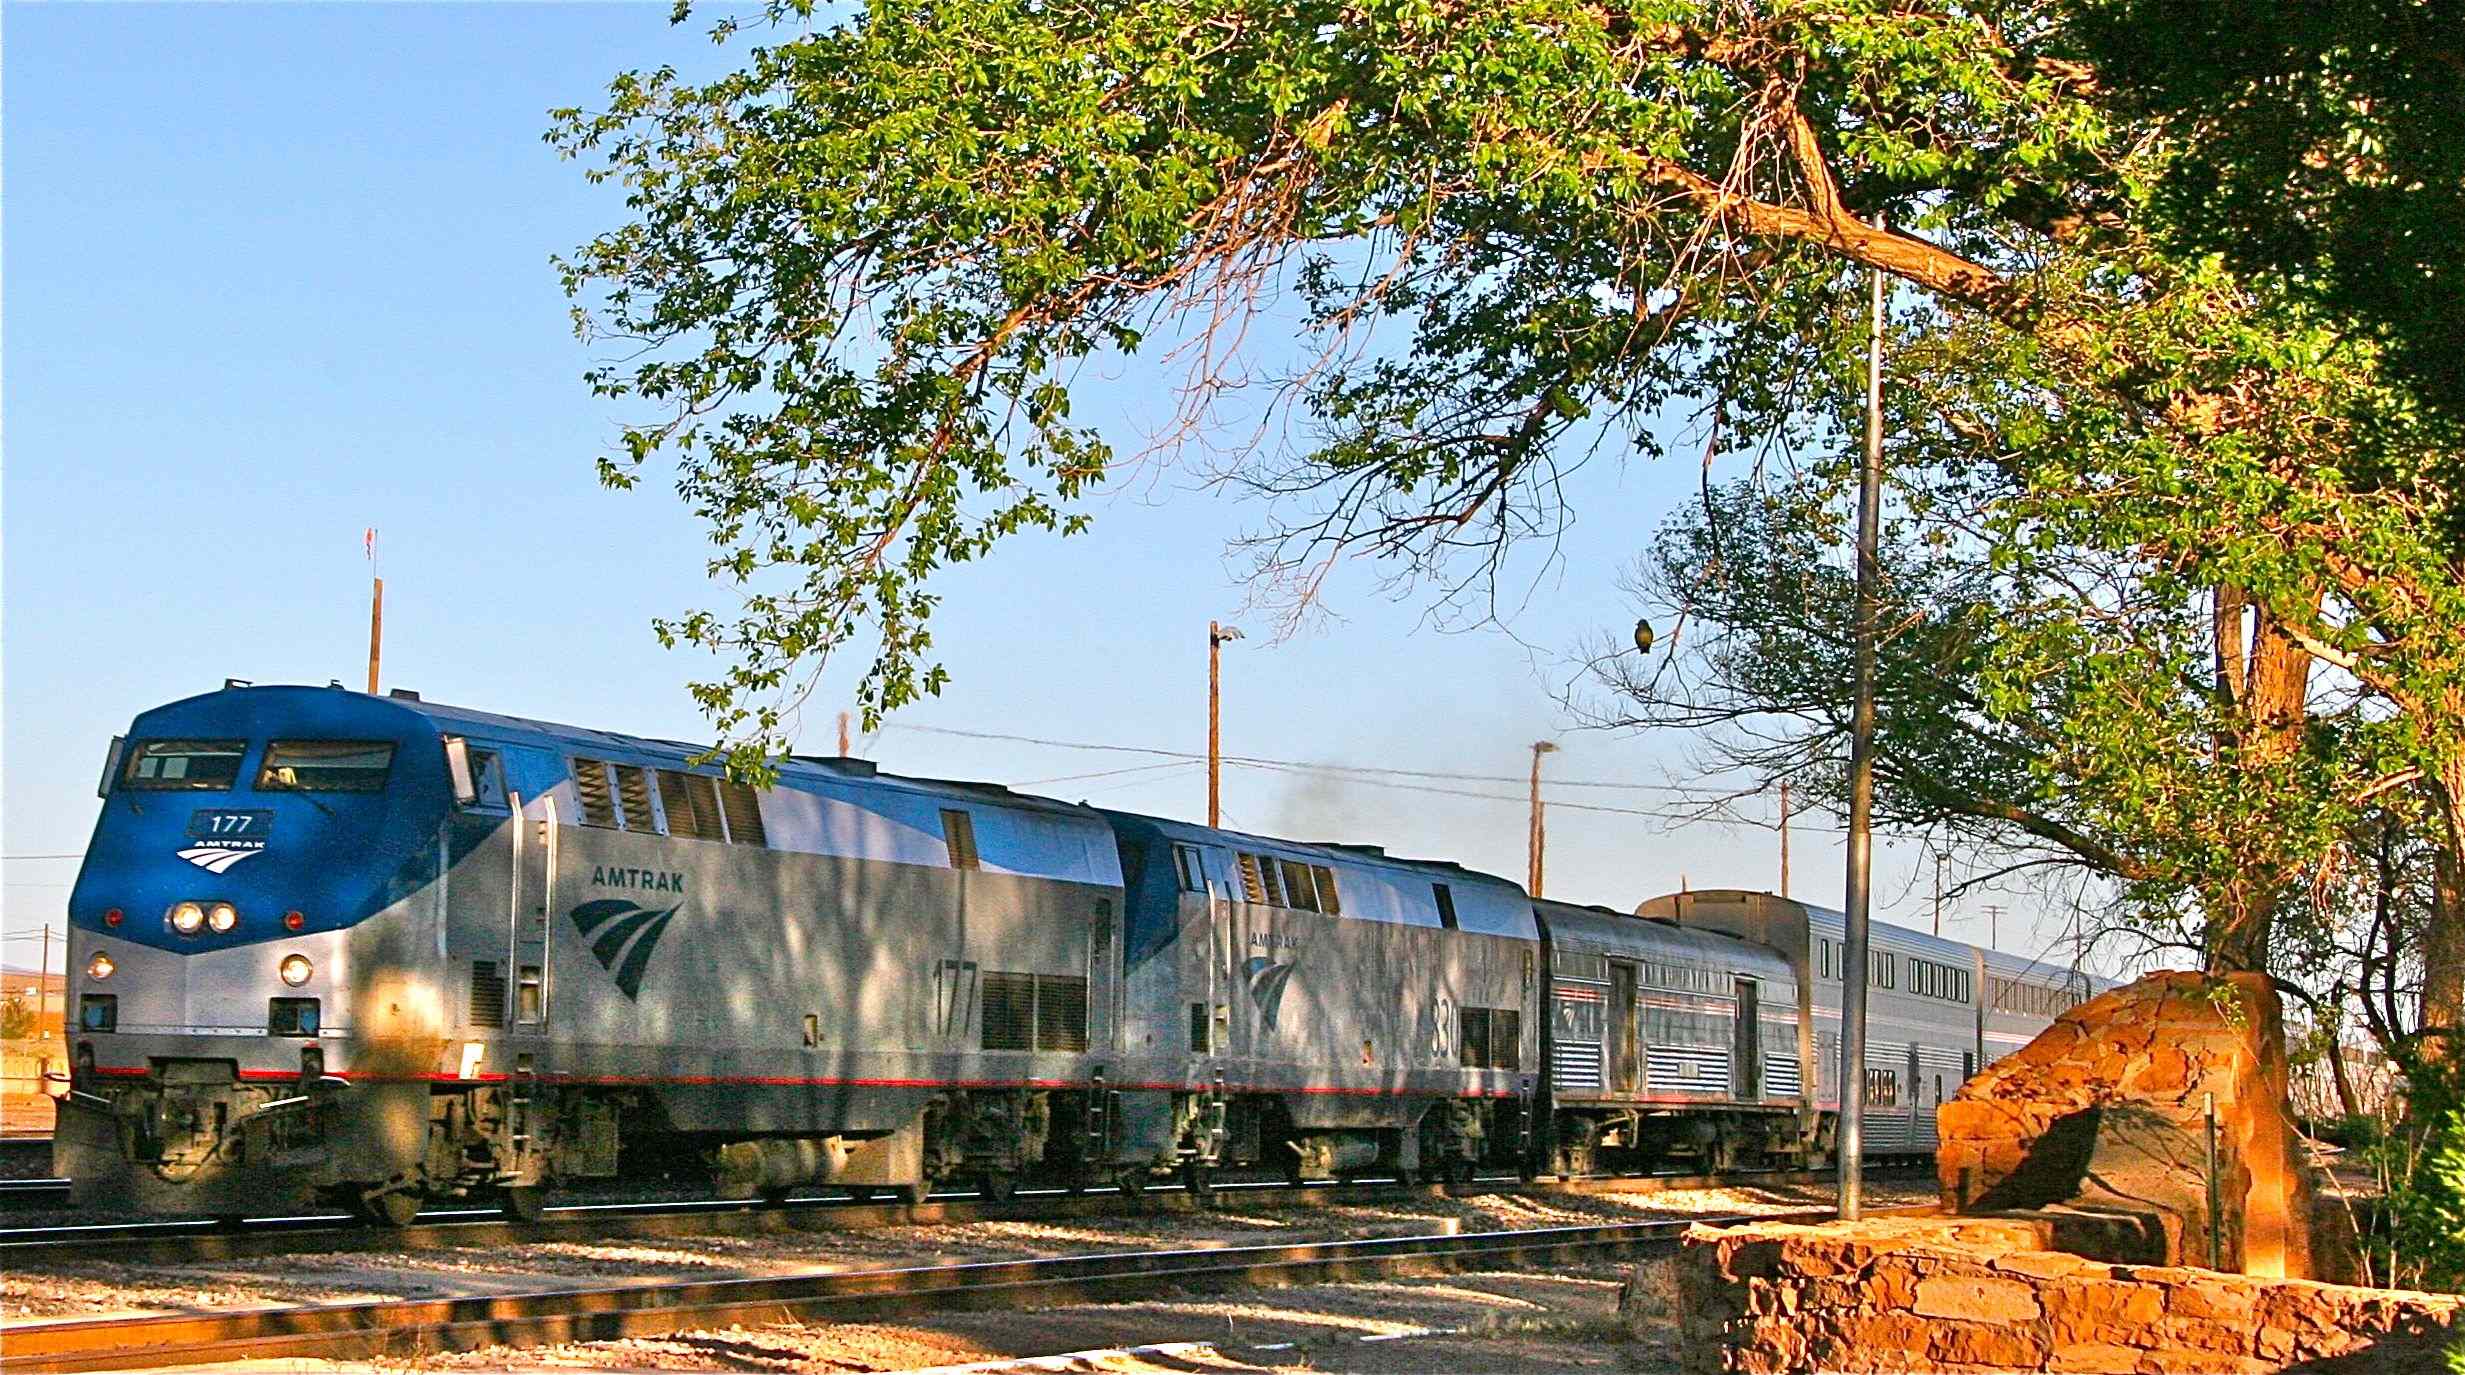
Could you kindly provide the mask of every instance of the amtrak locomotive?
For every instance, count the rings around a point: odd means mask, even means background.
[[[729,1196],[774,1198],[819,1184],[913,1199],[945,1181],[1003,1196],[1027,1179],[1139,1189],[1173,1172],[1201,1193],[1225,1167],[1458,1179],[1483,1166],[1565,1173],[1644,1169],[1671,1157],[1717,1166],[1819,1162],[1831,1151],[1840,978],[1837,915],[1760,893],[1698,892],[1653,899],[1634,914],[1534,900],[1510,881],[1362,846],[1294,842],[1063,803],[988,785],[893,777],[860,760],[795,757],[760,791],[692,762],[699,748],[331,688],[235,686],[145,712],[111,749],[100,818],[69,904],[74,1051],[54,1147],[79,1201],[215,1216],[329,1203],[398,1225],[429,1200],[478,1197],[531,1216],[554,1184],[626,1173],[701,1171]],[[2071,972],[1877,926],[1867,1095],[1873,1151],[1930,1147],[1933,1103],[2088,990]]]

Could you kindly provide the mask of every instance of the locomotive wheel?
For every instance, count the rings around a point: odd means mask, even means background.
[[[1131,1167],[1118,1172],[1115,1181],[1121,1194],[1125,1199],[1135,1201],[1143,1197],[1147,1182],[1147,1174],[1144,1167]]]
[[[381,1227],[400,1228],[408,1226],[418,1214],[422,1200],[418,1194],[404,1189],[361,1198],[353,1210],[362,1220]]]
[[[988,1202],[999,1204],[1011,1201],[1015,1195],[1017,1185],[1015,1176],[1005,1171],[988,1171],[979,1177],[978,1186],[982,1197]]]
[[[791,1197],[792,1189],[785,1187],[771,1187],[760,1190],[759,1197],[762,1204],[767,1207],[776,1208],[785,1206]]]
[[[892,1186],[888,1191],[892,1202],[909,1207],[919,1206],[925,1202],[929,1192],[928,1185],[921,1181]]]
[[[1181,1175],[1183,1186],[1192,1199],[1201,1206],[1210,1207],[1214,1205],[1217,1195],[1214,1167],[1195,1162],[1183,1164]]]
[[[1470,1187],[1475,1181],[1477,1170],[1476,1163],[1470,1159],[1456,1158],[1448,1161],[1445,1167],[1446,1182],[1455,1187]]]
[[[547,1190],[545,1186],[509,1186],[500,1192],[499,1205],[508,1218],[518,1222],[531,1223],[539,1221],[544,1214]]]

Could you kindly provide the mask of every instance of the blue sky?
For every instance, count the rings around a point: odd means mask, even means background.
[[[385,681],[443,700],[646,735],[704,736],[683,686],[702,665],[655,645],[651,617],[713,602],[698,527],[664,487],[605,493],[590,466],[620,415],[589,396],[550,256],[618,223],[622,205],[540,142],[550,107],[590,103],[621,68],[719,62],[700,27],[670,28],[665,5],[7,6],[0,212],[0,503],[0,814],[8,856],[0,909],[12,934],[58,918],[73,864],[16,857],[80,851],[105,743],[139,710],[238,678],[363,682],[368,588],[360,531],[378,525],[387,587]],[[1293,761],[1520,777],[1534,739],[1559,739],[1555,776],[1652,784],[1689,778],[1687,742],[1575,731],[1558,702],[1582,643],[1633,623],[1615,576],[1700,477],[1692,460],[1649,464],[1610,457],[1575,479],[1580,522],[1508,631],[1438,632],[1421,597],[1392,598],[1366,568],[1337,579],[1328,624],[1277,643],[1223,548],[1263,512],[1171,468],[1103,497],[1090,536],[1027,541],[946,579],[934,636],[954,679],[945,695],[905,710],[862,750],[900,772],[1017,782],[1125,768],[1148,760],[902,729],[928,727],[1183,750],[1204,749],[1206,622],[1247,620],[1253,636],[1227,650],[1226,751]],[[1227,819],[1253,829],[1374,842],[1521,877],[1525,850],[1520,784],[1444,783],[1498,802],[1233,769],[1225,786]],[[1774,832],[1557,809],[1549,824],[1551,895],[1625,906],[1680,885],[1771,887],[1778,859]],[[1204,815],[1200,769],[1050,783],[1052,794],[1189,818]],[[1167,417],[1153,386],[1093,383],[1080,408],[1132,443]],[[1881,915],[1924,926],[1930,898],[1907,848],[1886,845],[1878,874]],[[1837,832],[1798,831],[1793,890],[1837,905],[1842,873]],[[2026,894],[1972,896],[1945,933],[1982,939],[1987,901],[2034,913]],[[1657,810],[1666,795],[1582,788],[1565,800]],[[808,711],[803,749],[832,750],[835,702]],[[844,698],[858,666],[848,661],[823,689]]]

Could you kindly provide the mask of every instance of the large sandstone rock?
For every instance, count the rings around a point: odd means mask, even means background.
[[[2340,1280],[2351,1278],[2350,1245],[2332,1229],[2340,1215],[2322,1206],[2289,1115],[2279,1000],[2263,976],[2159,973],[2102,995],[2063,1014],[2026,1048],[1989,1066],[1938,1109],[1938,1178],[1946,1209],[1969,1214],[2049,1208],[2086,1218],[2105,1218],[2143,1238],[2131,1255],[2115,1255],[2110,1245],[2065,1247],[2110,1257],[2208,1264],[2211,1228],[2216,1229],[2222,1268],[2251,1275]],[[2212,1095],[2218,1128],[2218,1218],[2209,1217],[2205,1109]]]
[[[1962,1372],[2018,1371],[2249,1375],[2291,1370],[2344,1375],[2437,1375],[2460,1327],[2465,1298],[2236,1275],[2195,1268],[2104,1263],[2054,1249],[2055,1223],[2045,1218],[1934,1218],[1883,1218],[1810,1226],[1774,1223],[1688,1230],[1676,1265],[1682,1364],[1691,1375],[1807,1371]],[[1669,1322],[1667,1307],[1621,1301],[1631,1326]]]

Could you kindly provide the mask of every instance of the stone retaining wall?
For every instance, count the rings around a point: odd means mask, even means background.
[[[2108,1263],[2054,1250],[2054,1223],[2045,1220],[1935,1217],[1812,1226],[1777,1224],[1689,1229],[1680,1265],[1684,1357],[1690,1372],[1875,1371],[1951,1372],[2019,1371],[2239,1374],[2299,1368],[2367,1371],[2369,1375],[2432,1375],[2446,1369],[2439,1350],[2465,1328],[2465,1298],[2239,1275],[2180,1267]]]

